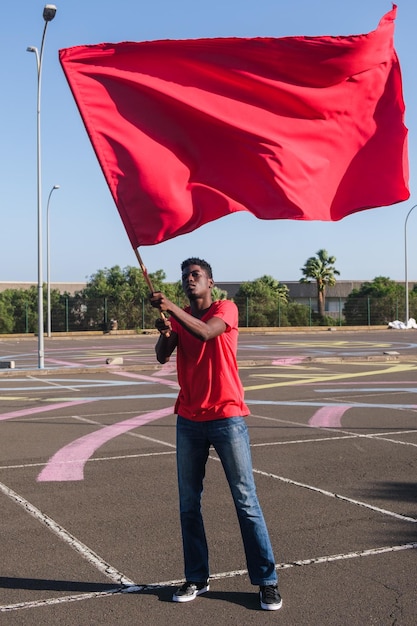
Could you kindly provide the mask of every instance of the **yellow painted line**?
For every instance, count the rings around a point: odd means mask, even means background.
[[[21,396],[0,396],[0,401],[5,400],[3,401],[11,400],[15,401],[19,400],[24,401],[38,401],[39,399],[32,398]]]
[[[110,352],[112,356],[131,355],[143,355],[149,353],[137,350],[108,350],[103,350],[87,351],[83,352],[83,357],[109,356]]]
[[[344,346],[352,347],[352,344],[355,348],[364,347],[388,347],[394,344],[391,342],[384,342],[376,343],[368,341],[351,341],[341,340],[339,341],[296,341],[278,342],[274,345],[282,347],[312,347],[316,348],[327,347],[346,347]]]
[[[301,370],[304,372],[307,370],[312,371],[322,371],[326,368],[322,367],[309,367],[311,366],[297,367],[288,366],[277,372],[277,367],[269,368],[274,370],[274,373],[267,371],[257,374],[253,374],[249,377],[254,378],[293,378],[295,375],[300,378],[307,378],[311,376],[311,373],[306,373],[297,372],[294,374],[293,370]],[[362,365],[369,368],[370,362],[357,362],[354,366]]]
[[[317,377],[312,377],[309,379],[304,379],[300,384],[300,380],[287,381],[243,387],[245,391],[258,390],[283,386],[287,386],[303,384],[307,384],[326,382],[333,380],[343,380],[351,378],[360,378],[368,376],[376,376],[380,374],[387,374],[411,371],[416,369],[415,365],[401,364],[395,364],[395,365],[379,370],[373,370],[368,372],[350,373],[343,373],[324,375]]]
[[[278,365],[269,366],[265,365],[258,365],[257,369],[265,371],[265,370],[282,371],[280,372],[297,370],[304,371],[306,370],[306,365],[297,365],[289,364],[284,366]],[[321,366],[312,366],[309,364],[308,368],[310,371],[319,370],[319,371],[324,369],[324,364]],[[252,370],[255,365],[250,365],[246,366],[239,366],[239,371],[246,370]]]

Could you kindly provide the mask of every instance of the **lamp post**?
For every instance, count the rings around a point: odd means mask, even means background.
[[[411,213],[417,206],[416,203],[408,212],[405,220],[404,231],[404,240],[405,262],[405,294],[406,292],[405,301],[405,322],[407,326],[409,317],[409,302],[408,279],[408,271],[407,248],[407,225],[408,219]]]
[[[43,293],[42,242],[42,209],[41,186],[41,131],[40,124],[41,102],[41,85],[42,63],[45,38],[47,27],[49,22],[54,19],[56,12],[56,5],[48,4],[44,6],[43,17],[45,23],[42,37],[40,53],[36,47],[28,46],[27,51],[35,53],[37,69],[37,244],[38,266],[38,284],[37,288],[38,292],[38,368],[44,369],[44,346]]]
[[[48,198],[47,205],[47,336],[51,338],[51,307],[50,284],[50,246],[49,213],[49,208],[51,196],[54,190],[61,188],[59,185],[54,185],[50,191]]]

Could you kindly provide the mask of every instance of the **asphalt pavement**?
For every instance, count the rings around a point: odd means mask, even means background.
[[[241,333],[238,360],[247,402],[255,479],[275,551],[283,608],[275,612],[260,611],[256,588],[249,583],[237,520],[223,471],[213,450],[208,463],[203,506],[210,551],[211,591],[188,604],[171,603],[172,592],[183,580],[175,465],[175,417],[173,407],[177,391],[175,359],[161,367],[154,361],[155,336],[104,336],[45,339],[45,369],[37,368],[37,339],[33,338],[0,339],[0,361],[15,361],[15,369],[0,368],[0,490],[2,542],[2,570],[0,578],[0,623],[43,626],[116,625],[265,624],[280,623],[292,626],[392,625],[415,626],[417,617],[416,562],[417,482],[417,330],[369,332]]]

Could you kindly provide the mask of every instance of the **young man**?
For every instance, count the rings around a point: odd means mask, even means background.
[[[151,305],[171,317],[161,317],[156,323],[160,335],[155,348],[158,362],[165,363],[177,348],[177,369],[180,391],[174,408],[177,415],[177,464],[181,528],[182,532],[186,582],[174,593],[173,600],[177,602],[190,601],[209,590],[209,574],[208,551],[201,509],[203,482],[210,445],[214,447],[221,461],[231,490],[239,521],[251,583],[259,586],[261,607],[267,611],[281,608],[282,602],[278,589],[274,557],[262,511],[258,501],[253,475],[248,430],[244,417],[250,413],[243,399],[243,388],[239,377],[237,364],[238,312],[235,304],[227,300],[213,302],[211,292],[214,285],[211,267],[207,262],[198,258],[189,258],[182,263],[182,285],[191,305],[183,310],[159,292],[151,295]]]

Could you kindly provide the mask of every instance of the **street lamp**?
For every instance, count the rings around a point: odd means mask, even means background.
[[[50,191],[48,198],[47,205],[47,336],[51,338],[51,306],[50,283],[50,247],[49,214],[49,208],[51,196],[54,190],[61,188],[59,185],[54,185]]]
[[[44,6],[43,14],[43,18],[45,22],[41,43],[40,54],[35,46],[28,46],[27,51],[35,53],[37,69],[37,236],[38,274],[38,368],[44,369],[44,348],[43,293],[42,248],[42,211],[41,188],[41,132],[40,123],[41,101],[41,85],[42,63],[45,38],[48,23],[55,17],[56,11],[55,5],[48,4]]]
[[[417,204],[411,208],[407,214],[405,221],[404,230],[404,239],[405,261],[405,291],[406,295],[405,300],[405,323],[407,326],[409,319],[409,303],[408,280],[408,272],[407,249],[407,222],[409,217],[411,213],[417,206]]]

